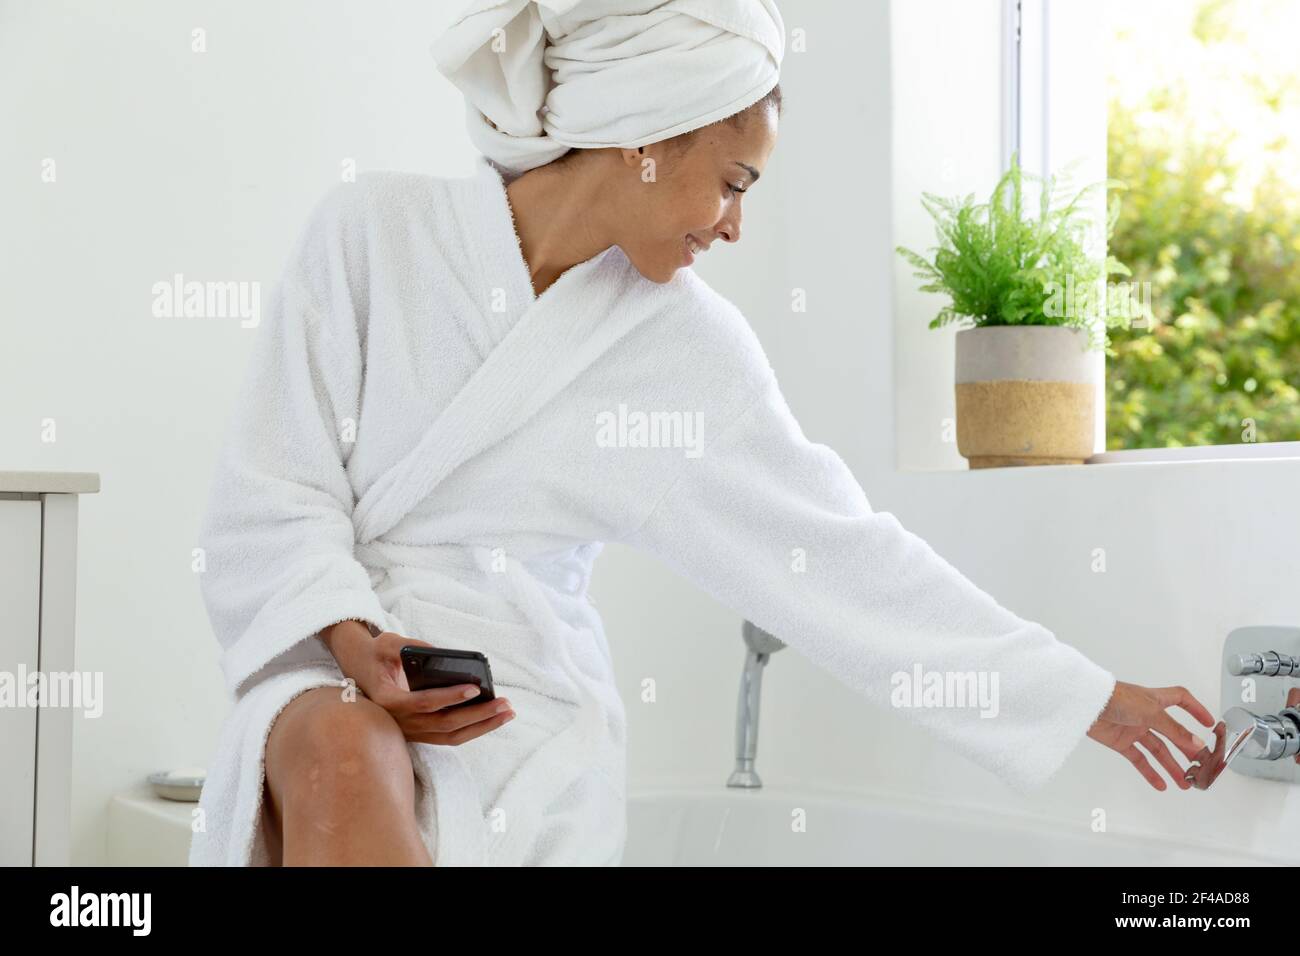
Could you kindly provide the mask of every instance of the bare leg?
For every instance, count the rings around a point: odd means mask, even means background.
[[[262,830],[265,837],[272,866],[283,866],[283,859],[282,825],[279,820],[276,808],[270,792],[269,782],[264,780],[263,789],[261,822]]]
[[[320,687],[299,695],[281,712],[271,730],[266,746],[266,791],[270,798],[265,810],[273,860],[279,849],[282,865],[433,865],[418,828],[414,813],[415,779],[404,735],[389,713],[362,695],[348,702],[337,687]]]

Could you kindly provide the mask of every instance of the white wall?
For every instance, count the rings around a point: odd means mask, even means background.
[[[104,491],[82,501],[78,664],[106,672],[106,715],[76,722],[75,853],[80,862],[102,861],[106,798],[158,768],[205,763],[226,705],[189,557],[216,448],[252,335],[232,320],[154,320],[149,287],[177,270],[198,279],[273,280],[306,211],[352,156],[360,166],[461,174],[470,162],[459,97],[434,71],[426,47],[457,4],[277,2],[254,7],[196,3],[0,4],[0,128],[0,243],[5,365],[0,371],[2,467],[100,470]],[[1289,545],[1300,538],[1297,465],[1286,461],[905,473],[896,469],[896,404],[921,406],[952,389],[925,348],[943,349],[943,334],[923,329],[932,311],[903,286],[894,305],[895,245],[918,221],[894,223],[928,181],[915,170],[934,157],[897,155],[890,130],[942,122],[924,110],[891,115],[891,80],[996,89],[996,54],[982,73],[946,74],[944,50],[971,39],[964,16],[936,0],[906,0],[907,16],[925,25],[908,57],[892,63],[889,5],[786,0],[787,27],[806,31],[807,51],[788,55],[782,143],[748,205],[742,243],[715,247],[699,271],[741,306],[759,333],[806,434],[835,448],[859,477],[876,509],[891,511],[1010,609],[1045,624],[1129,681],[1186,684],[1216,710],[1221,637],[1238,624],[1295,621],[1300,610]],[[1102,792],[1111,828],[1263,849],[1300,848],[1300,804],[1290,788],[1229,775],[1208,793],[1152,792],[1119,757],[1089,742],[1039,795],[1021,800],[992,776],[931,742],[899,715],[874,709],[789,650],[777,655],[766,680],[759,768],[767,782],[882,789],[1048,816],[1083,832]],[[632,785],[690,782],[720,786],[731,767],[740,621],[646,558],[612,546],[598,567],[593,596],[604,612],[629,713]],[[974,181],[997,161],[960,141],[954,173]],[[190,53],[190,29],[207,27],[209,53]],[[639,702],[642,677],[658,678],[658,704]],[[42,158],[58,160],[58,185],[38,182]],[[1092,548],[1107,548],[1109,573],[1089,572]],[[39,442],[40,419],[58,420],[58,442]],[[791,312],[791,289],[807,290],[808,313]],[[906,338],[918,351],[896,364],[895,346]]]
[[[956,446],[955,429],[954,357],[956,325],[930,330],[929,325],[945,302],[943,296],[918,292],[912,266],[889,250],[900,244],[928,258],[935,239],[932,223],[921,205],[922,193],[986,198],[999,174],[1002,130],[998,110],[1002,89],[998,56],[1001,29],[1000,0],[973,0],[965,3],[945,3],[938,12],[934,3],[900,4],[872,47],[882,44],[891,65],[888,84],[876,91],[887,98],[892,120],[888,150],[876,147],[884,161],[893,160],[885,175],[892,184],[892,238],[887,255],[895,293],[894,315],[908,319],[893,322],[896,375],[893,400],[898,466],[910,469],[955,469],[967,467]],[[887,5],[878,1],[872,6],[883,11]]]

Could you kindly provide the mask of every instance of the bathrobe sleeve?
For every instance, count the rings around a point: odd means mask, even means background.
[[[365,568],[354,559],[353,489],[345,469],[358,416],[362,361],[355,315],[347,299],[343,249],[331,225],[339,220],[338,194],[319,203],[263,313],[220,453],[200,534],[204,565],[199,576],[201,592],[216,636],[224,651],[220,664],[232,694],[260,669],[285,660],[333,660],[318,636],[321,629],[348,618],[386,627],[386,620]]]
[[[1037,624],[1021,619],[976,586],[889,513],[874,511],[846,465],[830,448],[806,440],[770,373],[754,398],[715,437],[706,435],[700,456],[686,462],[650,515],[626,541],[655,555],[736,612],[776,636],[876,704],[893,707],[1023,793],[1043,783],[1063,763],[1108,702],[1114,687],[1114,676]],[[987,688],[996,688],[996,711],[983,717],[980,708],[906,706],[918,666],[924,674],[983,673]]]

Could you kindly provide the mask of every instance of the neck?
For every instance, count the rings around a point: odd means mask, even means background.
[[[605,167],[603,150],[580,150],[574,157],[562,164],[551,163],[526,172],[507,185],[506,190],[514,217],[514,225],[536,294],[540,295],[566,270],[593,257],[614,244],[611,231],[599,217],[599,212],[609,204],[610,179]]]

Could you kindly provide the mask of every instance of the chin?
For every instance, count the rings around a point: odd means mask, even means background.
[[[634,266],[643,277],[659,284],[669,283],[679,271],[686,266],[678,262],[663,262],[645,263],[633,261]]]

